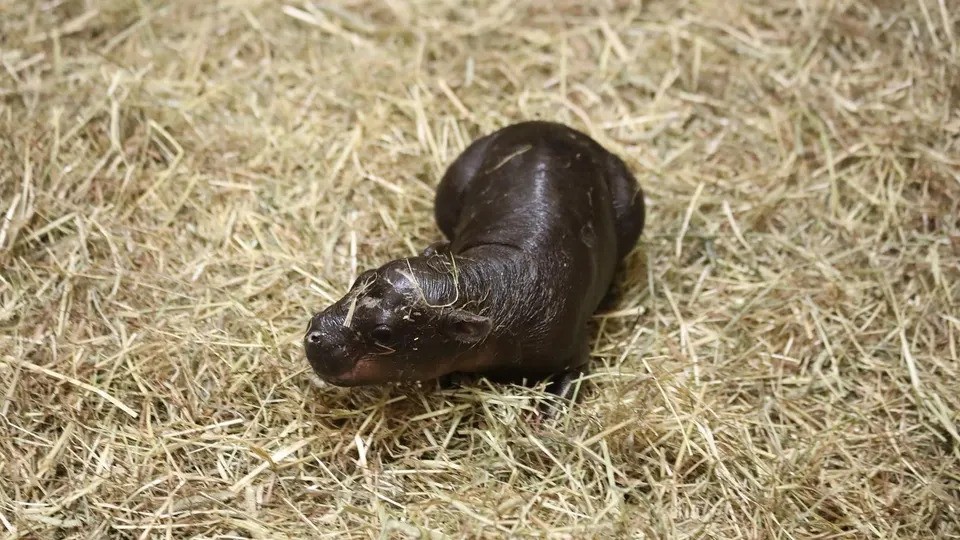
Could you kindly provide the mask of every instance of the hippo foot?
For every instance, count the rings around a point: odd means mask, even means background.
[[[551,394],[551,398],[541,403],[537,408],[535,420],[537,424],[558,418],[563,409],[570,410],[578,400],[583,376],[589,373],[589,355],[590,349],[588,340],[584,340],[577,354],[567,365],[575,366],[567,369],[551,377],[546,388],[546,392]]]
[[[455,372],[439,377],[438,380],[438,384],[441,390],[451,390],[468,386],[473,382],[473,378],[468,374]]]
[[[580,378],[586,373],[586,369],[576,369],[561,373],[548,383],[546,391],[550,395],[548,399],[539,403],[533,420],[536,425],[558,419],[564,411],[569,412],[575,404],[579,394]]]

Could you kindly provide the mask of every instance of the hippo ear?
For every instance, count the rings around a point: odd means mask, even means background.
[[[475,344],[485,339],[492,329],[492,320],[488,317],[474,314],[464,310],[456,309],[450,311],[445,315],[444,320],[443,330],[446,335],[457,341],[468,344]]]
[[[375,277],[376,273],[376,269],[368,269],[357,276],[350,288],[351,290],[364,283],[370,281]]]

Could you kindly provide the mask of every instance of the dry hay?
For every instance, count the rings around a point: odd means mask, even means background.
[[[349,3],[60,1],[0,3],[0,529],[7,538],[183,538],[460,537],[653,538],[958,537],[960,533],[960,368],[960,115],[960,7],[952,0],[815,0],[556,3],[511,0],[483,6],[400,0]],[[432,189],[443,169],[473,136],[533,116],[560,120],[586,130],[627,159],[649,193],[649,225],[629,265],[621,305],[598,321],[594,373],[579,407],[556,426],[531,427],[526,417],[539,392],[483,384],[442,394],[431,387],[343,390],[313,383],[299,343],[309,315],[342,293],[359,270],[418,250],[439,236],[432,219]]]

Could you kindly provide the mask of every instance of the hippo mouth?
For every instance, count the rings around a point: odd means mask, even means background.
[[[436,379],[453,371],[452,366],[446,363],[440,363],[430,368],[418,367],[420,368],[396,370],[384,362],[383,357],[371,356],[362,356],[350,368],[336,375],[319,375],[323,380],[335,386],[344,387],[369,386],[383,384],[399,384]]]
[[[348,387],[379,384],[385,382],[388,378],[383,369],[374,358],[368,357],[361,357],[356,361],[352,367],[345,371],[334,376],[322,376],[325,381],[337,386]]]

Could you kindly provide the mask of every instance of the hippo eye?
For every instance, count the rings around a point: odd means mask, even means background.
[[[381,344],[387,344],[391,339],[393,334],[391,328],[386,325],[380,325],[371,330],[370,335],[375,341]]]

